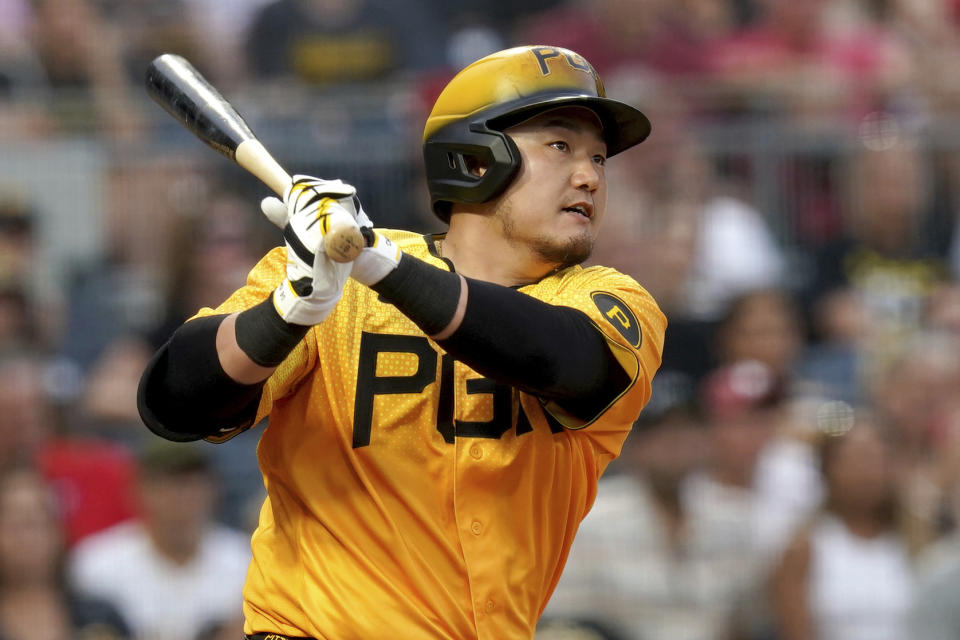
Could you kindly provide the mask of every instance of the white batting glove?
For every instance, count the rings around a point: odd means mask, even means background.
[[[322,181],[306,176],[297,175],[284,195],[283,202],[276,198],[265,198],[260,205],[264,213],[276,225],[282,227],[287,249],[287,277],[273,292],[273,301],[280,315],[289,323],[304,325],[315,325],[323,321],[339,301],[344,285],[352,267],[352,263],[340,263],[327,258],[323,246],[324,236],[334,220],[357,225],[355,215],[341,204],[342,199],[349,202],[355,193],[355,188],[339,181]]]
[[[356,211],[359,207],[359,203],[355,206],[351,203],[356,194],[356,189],[351,185],[340,180],[327,180],[297,173],[292,178],[292,183],[285,193],[283,200],[272,196],[263,199],[261,203],[261,209],[268,219],[281,229],[285,227],[289,219],[296,211],[298,206],[302,207],[306,190],[312,189],[315,195],[336,200],[347,207],[352,217],[356,220]],[[310,194],[306,194],[307,199]]]
[[[326,197],[334,198],[353,218],[363,231],[367,246],[355,260],[350,275],[357,281],[369,286],[379,282],[396,267],[401,256],[401,251],[392,241],[372,229],[373,223],[363,209],[357,196],[355,187],[339,180],[326,180],[297,174],[294,178],[295,183],[310,187]],[[282,228],[286,225],[288,206],[276,198],[270,197],[262,202],[261,207],[268,218]]]
[[[372,286],[381,280],[397,267],[402,254],[398,246],[385,236],[366,226],[361,225],[361,229],[367,245],[355,260],[350,276],[364,285]]]
[[[354,261],[351,276],[360,283],[369,286],[377,283],[397,267],[402,253],[397,245],[388,238],[374,230],[372,222],[364,211],[358,198],[355,196],[350,200],[354,208],[355,216],[366,241],[366,246]]]

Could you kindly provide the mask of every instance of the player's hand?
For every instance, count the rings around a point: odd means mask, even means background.
[[[263,199],[261,203],[261,209],[267,218],[279,228],[285,229],[289,219],[304,207],[312,197],[329,198],[336,200],[346,207],[352,218],[356,221],[356,211],[360,209],[359,200],[354,207],[353,201],[356,197],[356,188],[339,180],[326,180],[306,175],[298,174],[293,176],[291,186],[286,190],[283,200],[272,196]]]
[[[357,225],[355,214],[341,205],[341,200],[350,201],[356,189],[339,181],[322,181],[329,187],[321,191],[313,186],[319,182],[307,176],[294,176],[294,180],[281,202],[275,198],[267,198],[260,204],[264,214],[278,226],[282,223],[287,252],[287,277],[273,293],[274,305],[286,322],[303,325],[315,325],[323,321],[338,302],[344,285],[352,267],[352,263],[339,263],[328,258],[323,247],[324,236],[334,223]]]
[[[402,253],[398,246],[385,236],[375,231],[369,226],[361,225],[361,230],[367,245],[353,263],[353,268],[350,275],[359,282],[368,286],[374,285],[385,277],[398,266]]]
[[[350,202],[354,208],[354,214],[365,240],[366,246],[354,261],[354,265],[350,275],[359,282],[365,285],[370,286],[377,283],[397,267],[402,253],[397,245],[388,238],[373,229],[373,224],[363,209],[358,198],[354,195]]]
[[[325,197],[334,198],[352,217],[363,233],[367,246],[354,261],[351,276],[357,281],[369,286],[378,282],[397,266],[401,255],[399,248],[385,236],[373,230],[373,223],[363,209],[354,187],[339,180],[327,180],[297,174],[294,178],[294,183],[314,190]],[[290,203],[285,204],[276,198],[270,197],[262,202],[261,207],[266,216],[278,226],[282,228],[286,225],[289,214]]]

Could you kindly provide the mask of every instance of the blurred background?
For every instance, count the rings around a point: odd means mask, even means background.
[[[0,0],[0,638],[239,638],[239,592],[262,490],[252,432],[221,445],[170,450],[142,427],[135,408],[136,383],[151,353],[198,307],[219,304],[279,236],[258,210],[267,188],[203,145],[146,97],[142,82],[147,63],[164,51],[184,55],[223,92],[287,170],[351,181],[378,226],[442,231],[430,212],[420,153],[422,122],[447,79],[473,59],[518,43],[572,47],[595,65],[612,96],[642,108],[654,124],[651,138],[608,164],[610,206],[593,261],[631,274],[654,295],[670,319],[663,362],[651,401],[603,483],[536,637],[649,640],[871,640],[960,638],[960,74],[960,0],[491,0],[475,4],[434,0]]]

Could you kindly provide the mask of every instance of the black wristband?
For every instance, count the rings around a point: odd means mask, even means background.
[[[280,364],[309,331],[311,326],[287,323],[278,313],[273,303],[272,296],[255,306],[242,312],[237,316],[235,324],[236,341],[241,350],[255,363],[264,367],[274,367]]]
[[[403,254],[396,268],[372,287],[384,300],[393,304],[424,331],[428,336],[440,333],[449,325],[457,309],[460,296],[461,279],[457,274],[437,268],[407,254]]]

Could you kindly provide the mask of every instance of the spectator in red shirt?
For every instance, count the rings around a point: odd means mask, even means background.
[[[525,42],[551,42],[581,52],[604,76],[621,71],[640,68],[662,75],[684,75],[702,73],[708,70],[707,44],[731,28],[734,20],[729,2],[689,0],[579,0],[531,17],[518,30],[518,39]]]
[[[731,101],[728,105],[752,111],[773,111],[794,116],[849,114],[861,116],[882,106],[889,96],[905,81],[908,70],[906,51],[891,31],[876,24],[855,24],[851,27],[830,29],[831,23],[825,19],[827,0],[765,0],[762,13],[754,24],[720,41],[710,54],[710,65],[722,96]]]
[[[48,381],[46,364],[37,353],[26,352],[0,355],[0,465],[26,460],[33,461],[54,490],[62,512],[66,541],[69,546],[89,534],[132,517],[134,513],[132,486],[134,475],[134,464],[131,454],[120,445],[108,441],[57,434],[54,413],[47,391]]]

